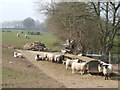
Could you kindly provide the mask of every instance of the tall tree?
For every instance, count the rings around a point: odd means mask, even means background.
[[[108,54],[112,48],[113,46],[113,42],[117,32],[118,32],[118,27],[120,23],[120,18],[118,13],[120,12],[120,1],[118,2],[96,2],[98,3],[92,2],[91,4],[93,5],[94,9],[95,10],[93,10],[97,17],[98,17],[97,20],[99,24],[99,29],[98,29],[99,31],[101,43],[101,50],[102,54],[108,55]]]
[[[48,17],[46,21],[46,24],[49,30],[53,31],[56,34],[61,38],[64,40],[68,38],[70,39],[74,39],[78,47],[82,47],[82,51],[90,51],[96,53],[96,52],[100,52],[105,55],[108,55],[113,46],[113,42],[117,32],[119,28],[120,18],[119,13],[118,15],[120,8],[120,2],[93,2],[89,3],[75,2],[69,3],[71,2],[64,2],[60,3],[44,4],[48,7],[44,7],[44,9],[42,9]]]
[[[30,17],[29,17],[25,19],[24,18],[23,24],[25,29],[31,29],[29,30],[35,29],[35,20]]]
[[[46,8],[46,12],[44,12],[48,15],[48,19],[46,21],[47,28],[52,31],[58,36],[62,39],[64,40],[68,39],[70,40],[74,40],[76,44],[74,44],[76,48],[75,47],[73,52],[77,50],[78,48],[82,50],[80,51],[83,52],[83,53],[89,50],[90,52],[97,51],[98,51],[99,43],[99,36],[97,32],[96,31],[96,27],[97,23],[92,20],[96,17],[93,13],[91,13],[89,9],[89,5],[85,3],[71,2],[63,2],[61,3],[54,3],[50,8],[50,6]]]

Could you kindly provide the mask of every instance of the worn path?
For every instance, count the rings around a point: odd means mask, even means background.
[[[58,64],[46,61],[35,61],[34,58],[37,53],[40,53],[36,51],[29,51],[19,50],[25,57],[26,58],[31,62],[37,67],[43,71],[43,73],[44,73],[52,78],[58,82],[63,84],[65,87],[70,88],[118,88],[118,80],[104,80],[104,77],[99,76],[87,75],[72,74],[70,69],[68,70],[65,69],[65,65],[61,64]]]

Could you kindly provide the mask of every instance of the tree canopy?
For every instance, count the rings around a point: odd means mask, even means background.
[[[119,12],[120,2],[91,2],[87,3],[83,2],[62,2],[58,3],[52,2],[54,3],[47,4],[46,3],[44,8],[39,10],[40,11],[42,10],[48,17],[46,21],[46,25],[48,29],[49,30],[53,32],[62,39],[64,40],[68,39],[73,40],[75,41],[76,49],[73,50],[80,49],[81,51],[82,52],[97,53],[99,52],[103,54],[108,55],[113,46],[113,42],[116,34],[118,31],[120,20]]]
[[[25,19],[24,18],[23,25],[26,29],[35,29],[35,20],[30,17],[29,17]]]

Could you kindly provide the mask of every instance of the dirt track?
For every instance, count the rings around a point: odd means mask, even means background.
[[[44,73],[37,67],[35,65],[25,58],[14,58],[13,55],[14,50],[10,49],[3,48],[2,51],[2,55],[3,53],[2,58],[2,88],[65,88],[65,86],[61,83],[50,77]]]
[[[74,74],[74,76],[71,72],[71,70],[67,70],[65,69],[65,65],[61,64],[52,63],[47,61],[35,61],[34,58],[37,53],[38,53],[40,52],[30,51],[19,50],[25,57],[25,58],[31,62],[37,67],[45,74],[58,82],[63,84],[66,88],[118,88],[118,80],[113,79],[111,80],[104,80],[104,77],[89,75],[84,75]],[[46,79],[45,80],[46,82]]]

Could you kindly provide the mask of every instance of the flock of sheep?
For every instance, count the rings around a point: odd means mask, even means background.
[[[17,32],[17,37],[19,37],[21,32],[19,32],[18,34]],[[28,38],[28,35],[25,35],[25,38]]]
[[[64,56],[63,54],[58,54],[47,52],[41,52],[40,56],[39,54],[36,54],[35,59],[37,61],[44,61],[42,60],[58,63],[62,63],[66,65],[66,69],[67,71],[70,66],[73,74],[76,73],[80,73],[82,75],[86,72],[88,71],[89,73],[88,64],[89,66],[89,62],[85,62],[79,59],[74,59],[76,58],[72,59],[68,59],[66,60],[65,61]],[[112,64],[108,64],[100,60],[98,60],[99,62],[98,67],[98,71],[100,75],[104,75],[105,76],[105,80],[108,80],[109,76],[111,79],[111,76],[113,72],[113,68]],[[21,58],[24,56],[20,53],[16,52],[14,52],[14,57],[17,58]]]
[[[85,62],[79,59],[75,59],[74,57],[74,59],[70,59],[64,60],[64,55],[56,54],[52,53],[48,52],[50,53],[46,52],[42,52],[42,55],[37,54],[35,57],[36,62],[37,61],[38,61],[42,60],[40,61],[44,60],[57,63],[62,63],[66,65],[66,69],[67,71],[70,66],[73,74],[76,73],[80,73],[82,75],[86,72],[90,70],[88,68],[89,62]],[[110,77],[110,79],[113,72],[113,68],[112,64],[108,64],[100,60],[98,60],[99,62],[98,67],[98,71],[100,75],[104,75],[105,76],[105,80],[108,80],[108,77]]]
[[[72,71],[73,75],[75,73],[80,73],[82,76],[87,70],[88,72],[88,66],[89,62],[85,62],[79,59],[70,59],[64,60],[64,55],[57,54],[45,52],[41,52],[41,55],[37,54],[36,53],[35,60],[38,61],[43,61],[44,60],[57,63],[62,63],[66,65],[66,69],[67,71],[70,66]],[[112,78],[111,77],[112,72],[113,74],[113,68],[112,64],[108,64],[100,60],[98,60],[99,62],[98,67],[98,71],[100,74],[105,76],[105,80],[108,80],[108,77]],[[14,57],[17,58],[21,58],[24,56],[20,53],[16,52],[14,52]]]

